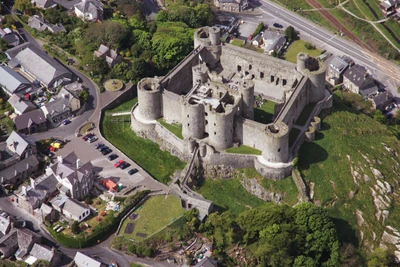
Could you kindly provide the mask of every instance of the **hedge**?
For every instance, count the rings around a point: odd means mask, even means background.
[[[98,243],[105,238],[111,233],[116,230],[121,219],[138,203],[152,191],[149,190],[146,190],[138,192],[133,196],[128,198],[132,201],[129,201],[129,205],[125,206],[121,212],[115,217],[113,212],[109,212],[107,216],[96,227],[92,229],[92,234],[85,236],[80,234],[74,238],[75,237],[65,235],[62,233],[58,233],[51,228],[53,227],[48,227],[48,230],[53,237],[57,242],[63,246],[71,248],[83,248],[92,246]]]

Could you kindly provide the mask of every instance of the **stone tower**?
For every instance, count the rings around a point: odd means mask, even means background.
[[[289,158],[289,127],[285,123],[281,122],[276,123],[268,124],[265,129],[264,148],[262,152],[262,156],[266,161],[271,162],[277,163],[282,162],[287,162]]]
[[[154,120],[158,119],[162,117],[162,95],[161,90],[158,83],[158,80],[153,78],[144,78],[139,82],[137,86],[138,90],[139,115],[141,119],[146,120]]]
[[[182,134],[185,139],[193,138],[202,139],[204,136],[205,128],[204,130],[205,124],[204,105],[201,103],[196,103],[193,98],[188,101],[183,101],[182,110],[183,119],[182,124]]]
[[[254,102],[255,104],[254,95],[254,82],[251,80],[244,80],[240,83],[239,87],[239,91],[241,95],[241,113],[243,118],[254,120]]]

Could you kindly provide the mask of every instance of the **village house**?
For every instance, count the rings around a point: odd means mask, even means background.
[[[391,92],[387,91],[379,94],[371,99],[370,100],[374,109],[384,111],[387,106],[393,103],[393,95]]]
[[[16,93],[24,93],[30,90],[31,90],[31,85],[26,79],[9,67],[0,65],[0,87],[10,96],[11,96]]]
[[[43,260],[50,263],[50,267],[54,267],[58,265],[61,261],[62,256],[61,252],[57,251],[54,247],[52,248],[47,247],[47,246],[36,243],[35,243],[29,253],[29,256],[24,261],[30,265],[34,264],[35,262],[39,260]]]
[[[286,42],[286,36],[276,31],[264,31],[262,35],[264,45],[264,49],[265,53],[271,55],[274,53],[279,54],[283,48]]]
[[[380,2],[379,7],[380,8],[382,12],[385,17],[388,17],[396,12],[396,10],[400,5],[400,0],[385,0]]]
[[[97,0],[83,0],[79,3],[74,5],[74,11],[77,17],[83,20],[84,21],[101,21],[103,18],[103,8],[104,4],[101,2]]]
[[[70,104],[69,99],[61,98],[55,98],[48,102],[43,106],[41,108],[46,118],[49,122],[53,124],[57,124],[61,123],[64,119],[70,118],[72,115],[72,109]]]
[[[5,41],[6,41],[9,47],[14,47],[19,45],[22,41],[20,37],[14,32],[11,29],[7,28],[1,29],[0,27],[0,38],[1,38]]]
[[[326,73],[326,79],[330,84],[334,86],[342,83],[343,81],[343,74],[352,63],[351,59],[344,57],[334,56],[336,57],[333,57],[329,64],[328,69]]]
[[[102,44],[101,44],[98,50],[94,52],[94,55],[98,57],[103,58],[107,63],[110,68],[111,68],[116,64],[118,64],[122,62],[122,56],[120,56],[117,51],[117,50],[110,49],[110,48]]]
[[[35,243],[41,243],[41,236],[25,228],[12,228],[11,231],[0,239],[0,258],[3,259],[8,258],[14,255],[17,260],[22,260],[29,252],[32,248]]]
[[[29,16],[28,25],[30,27],[38,31],[47,31],[53,33],[60,32],[64,32],[66,31],[62,24],[52,24],[48,22],[43,18],[37,15],[35,15],[30,17]]]
[[[216,7],[222,10],[238,12],[241,12],[245,10],[248,6],[248,0],[215,0],[214,3]]]
[[[37,107],[30,101],[25,98],[25,96],[14,94],[8,99],[8,103],[14,108],[14,112],[16,115],[20,115],[37,109]]]
[[[78,267],[104,267],[105,265],[98,261],[78,251],[75,256],[74,259],[74,264]]]
[[[60,91],[57,96],[57,98],[62,98],[68,104],[71,109],[71,113],[72,112],[78,111],[81,108],[80,101],[78,94],[79,91],[75,91],[69,90],[64,87],[60,90]]]
[[[352,92],[361,95],[365,98],[369,96],[378,92],[378,89],[373,78],[370,76],[365,67],[360,65],[356,64],[351,66],[344,72],[343,77],[343,87]]]
[[[18,132],[26,134],[32,134],[37,132],[46,131],[47,131],[47,123],[46,117],[41,109],[36,109],[36,110],[25,113],[15,117],[13,119],[15,126]]]

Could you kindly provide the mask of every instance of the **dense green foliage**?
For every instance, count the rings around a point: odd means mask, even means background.
[[[264,23],[262,22],[260,23],[259,23],[257,27],[253,33],[253,37],[254,37],[259,34],[260,34],[264,27]]]
[[[298,36],[296,31],[295,30],[292,26],[288,26],[285,30],[285,34],[287,37],[289,42],[293,42],[292,41],[297,39],[297,35]]]

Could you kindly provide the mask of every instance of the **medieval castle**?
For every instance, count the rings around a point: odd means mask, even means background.
[[[225,165],[236,168],[253,167],[265,178],[274,179],[281,179],[291,174],[295,154],[304,139],[312,140],[315,131],[319,129],[320,120],[317,116],[321,109],[331,107],[332,97],[329,91],[325,89],[325,64],[301,52],[297,57],[297,64],[292,63],[243,48],[220,42],[220,29],[216,27],[203,27],[194,31],[194,50],[164,77],[144,78],[138,83],[138,104],[132,108],[132,129],[140,136],[151,139],[182,159],[189,161],[194,154],[198,155],[205,166]],[[268,124],[254,121],[254,109],[256,96],[276,102],[273,120]],[[305,127],[299,127],[301,132],[296,141],[289,145],[289,134],[294,124],[306,106],[311,103],[317,103]],[[225,149],[241,145],[245,145],[261,151],[261,156],[227,153]],[[183,139],[178,138],[159,123],[157,119],[162,119],[169,123],[181,123]]]

